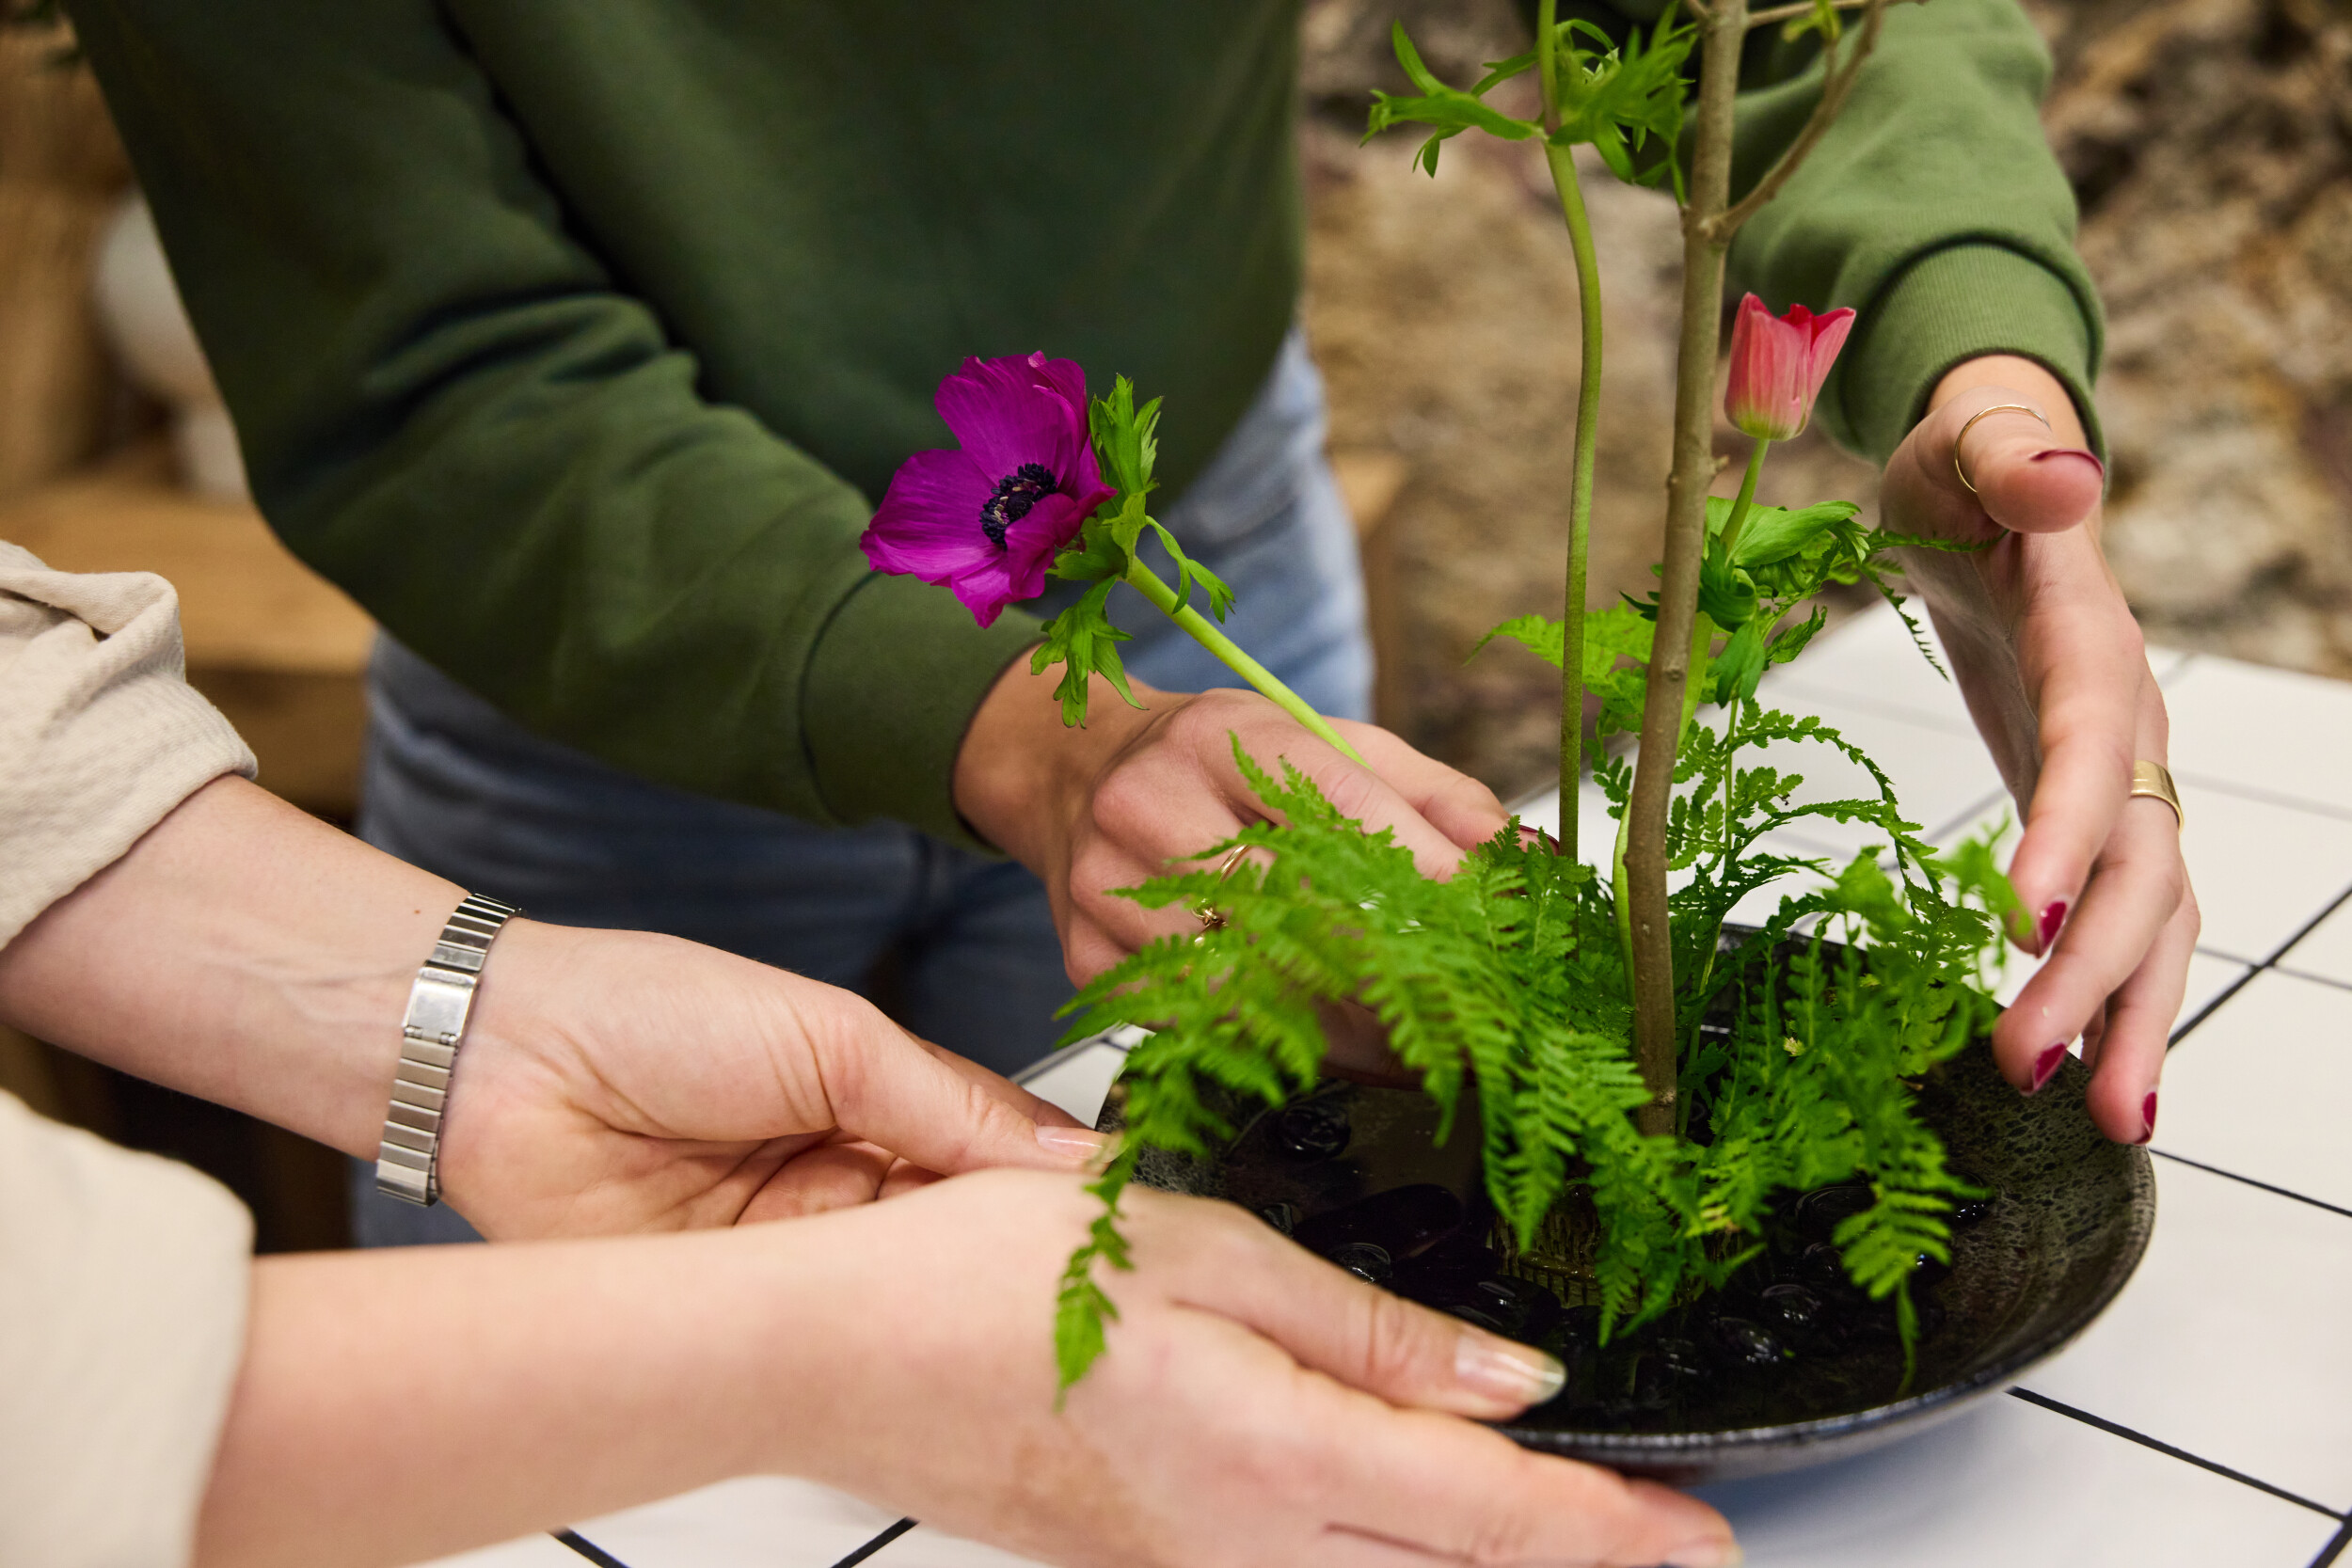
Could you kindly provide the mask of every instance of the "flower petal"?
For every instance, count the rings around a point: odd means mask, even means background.
[[[1087,445],[1083,397],[1073,405],[1061,388],[1046,377],[1042,355],[985,360],[967,359],[958,373],[943,380],[935,400],[939,414],[993,483],[1027,463],[1041,463],[1059,479],[1070,474]]]
[[[1042,588],[1043,571],[1038,572],[1038,588],[1025,594],[1014,592],[1007,557],[991,548],[991,558],[954,578],[951,587],[957,598],[972,612],[979,627],[990,627],[1008,605],[1017,598],[1032,597]]]
[[[992,494],[993,483],[966,452],[942,449],[914,454],[899,467],[860,542],[869,561],[878,570],[915,576],[934,584],[945,583],[1000,553],[980,528],[980,510]]]
[[[1046,571],[1056,555],[1077,536],[1085,520],[1111,493],[1100,489],[1090,499],[1056,493],[1041,497],[1026,515],[1008,528],[1005,551],[1009,589],[1015,600],[1025,600],[1044,592]]]

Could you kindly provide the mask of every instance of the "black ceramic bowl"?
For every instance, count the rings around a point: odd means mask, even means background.
[[[1499,1428],[1522,1445],[1678,1483],[1738,1479],[1849,1456],[1923,1429],[2008,1387],[2068,1343],[2112,1301],[2140,1259],[2154,1221],[2153,1181],[2146,1150],[2111,1144],[2093,1127],[2082,1104],[2089,1073],[2071,1059],[2038,1096],[2018,1096],[1979,1045],[1937,1069],[1921,1086],[1921,1113],[1945,1139],[1951,1165],[1996,1195],[1954,1236],[1951,1272],[1925,1291],[1915,1373],[1905,1390],[1899,1345],[1889,1330],[1840,1335],[1835,1352],[1791,1348],[1760,1370],[1724,1352],[1724,1340],[1764,1313],[1741,1303],[1701,1304],[1647,1354],[1678,1378],[1672,1397],[1596,1406],[1591,1364],[1565,1395]],[[1481,1246],[1487,1214],[1478,1174],[1472,1107],[1446,1148],[1435,1147],[1436,1107],[1418,1092],[1329,1082],[1279,1111],[1234,1106],[1241,1133],[1216,1162],[1147,1152],[1138,1178],[1150,1186],[1238,1202],[1341,1264],[1475,1321],[1549,1344],[1576,1368],[1581,1354],[1615,1386],[1639,1344],[1603,1353],[1565,1338],[1558,1306],[1544,1304],[1540,1322],[1488,1311],[1484,1289],[1510,1303],[1515,1281],[1490,1279],[1429,1294],[1430,1260]],[[1796,1266],[1777,1257],[1743,1275],[1747,1303]],[[1120,1098],[1115,1088],[1098,1125],[1119,1127]],[[1802,1231],[1786,1232],[1784,1253],[1803,1244]]]

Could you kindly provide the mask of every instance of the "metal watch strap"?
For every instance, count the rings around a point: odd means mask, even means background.
[[[437,1203],[437,1144],[444,1107],[455,1058],[490,945],[504,923],[520,911],[499,901],[469,893],[453,913],[413,984],[403,1023],[403,1044],[379,1150],[377,1191],[421,1207]]]

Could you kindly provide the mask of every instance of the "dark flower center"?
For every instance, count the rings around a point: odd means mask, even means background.
[[[1006,547],[1008,529],[1026,515],[1042,497],[1057,491],[1057,479],[1047,467],[1035,462],[1024,464],[998,483],[993,494],[980,510],[980,524],[983,533],[1000,549]]]

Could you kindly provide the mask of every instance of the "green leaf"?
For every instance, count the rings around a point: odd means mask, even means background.
[[[1089,431],[1104,480],[1115,487],[1121,502],[1138,502],[1154,486],[1152,472],[1156,457],[1155,433],[1161,400],[1155,398],[1138,409],[1134,403],[1134,383],[1125,375],[1117,375],[1109,395],[1095,400],[1089,409]]]
[[[1079,600],[1048,622],[1042,629],[1043,640],[1032,654],[1031,673],[1040,673],[1057,662],[1064,664],[1064,674],[1055,692],[1061,703],[1065,726],[1077,727],[1086,723],[1090,674],[1102,674],[1130,705],[1141,707],[1130,689],[1117,644],[1130,638],[1108,620],[1104,608],[1116,578],[1096,582]]]
[[[1172,533],[1155,520],[1147,517],[1143,520],[1152,530],[1177,568],[1176,608],[1183,609],[1188,602],[1193,588],[1197,583],[1208,598],[1211,614],[1221,623],[1234,603],[1234,596],[1226,583],[1215,573],[1187,555]]]
[[[1492,628],[1474,644],[1469,657],[1473,657],[1498,636],[1518,641],[1556,668],[1565,667],[1565,624],[1542,616],[1530,614],[1513,618]]]
[[[1494,68],[1472,93],[1448,87],[1426,68],[1400,21],[1392,25],[1391,41],[1398,62],[1420,92],[1418,96],[1397,96],[1375,90],[1364,141],[1399,123],[1423,123],[1436,129],[1416,152],[1415,159],[1433,177],[1437,171],[1440,143],[1463,131],[1476,129],[1508,141],[1525,140],[1542,134],[1539,125],[1505,115],[1485,103],[1479,95],[1527,67],[1523,64],[1502,75]]]

